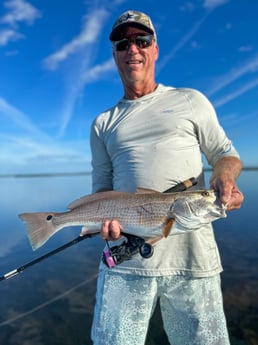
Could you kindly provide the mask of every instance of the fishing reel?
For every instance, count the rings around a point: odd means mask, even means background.
[[[107,265],[110,268],[120,264],[124,261],[132,259],[133,255],[140,254],[144,258],[150,258],[153,254],[154,250],[152,244],[146,243],[144,239],[140,237],[133,235],[126,234],[122,233],[126,238],[121,244],[113,247],[109,247],[108,241],[107,244],[108,249],[103,251],[102,259],[103,263]]]

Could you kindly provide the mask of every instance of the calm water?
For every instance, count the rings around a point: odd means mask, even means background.
[[[0,345],[91,345],[90,333],[93,311],[98,263],[104,242],[96,237],[84,241],[28,269],[11,279],[0,282]],[[239,180],[239,185],[245,195],[245,201],[241,210],[229,213],[227,218],[214,222],[215,233],[221,253],[224,269],[222,276],[222,282],[225,304],[225,308],[232,345],[258,345],[258,234],[257,230],[258,198],[258,171],[244,171]],[[77,237],[79,233],[80,228],[68,228],[55,235],[48,243],[34,253],[30,247],[23,224],[16,214],[28,211],[63,211],[70,202],[82,195],[90,193],[90,176],[78,176],[60,177],[42,178],[0,178],[1,197],[0,202],[1,217],[0,222],[0,276]],[[146,345],[168,345],[166,338],[163,332],[159,311],[157,308],[151,323]]]

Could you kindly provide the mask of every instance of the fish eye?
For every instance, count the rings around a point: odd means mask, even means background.
[[[201,194],[204,196],[209,196],[210,195],[209,191],[205,191]]]
[[[48,215],[46,218],[47,221],[49,221],[54,217],[52,215]]]

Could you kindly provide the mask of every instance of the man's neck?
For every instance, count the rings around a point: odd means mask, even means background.
[[[137,85],[136,83],[132,85],[128,86],[128,85],[124,87],[124,98],[130,100],[137,99],[151,93],[155,91],[158,85],[153,81],[153,83],[146,85]]]

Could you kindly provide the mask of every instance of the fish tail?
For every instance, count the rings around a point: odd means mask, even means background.
[[[57,213],[40,212],[42,213],[27,213],[19,214],[19,216],[24,222],[26,226],[31,246],[35,250],[42,246],[50,237],[60,229],[60,227],[53,225],[53,219]]]

